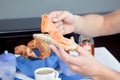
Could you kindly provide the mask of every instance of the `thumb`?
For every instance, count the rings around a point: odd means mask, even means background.
[[[82,47],[80,46],[77,47],[77,52],[81,55],[85,55],[90,53]]]

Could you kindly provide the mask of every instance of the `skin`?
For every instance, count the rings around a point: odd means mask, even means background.
[[[120,27],[119,29],[120,21],[120,9],[118,10],[117,10],[111,13],[105,15],[91,14],[83,16],[75,15],[74,15],[67,11],[54,11],[49,14],[49,16],[54,23],[55,23],[58,28],[59,31],[63,34],[67,34],[73,32],[86,35],[92,37],[96,37],[100,36],[109,35],[113,34],[120,33]]]
[[[75,15],[67,11],[54,11],[49,14],[49,16],[52,21],[57,27],[57,28],[63,35],[66,34],[73,32],[86,35],[92,37],[104,36],[109,35],[120,33],[120,9],[118,10],[117,10],[105,15],[91,14],[83,16]],[[70,55],[69,56],[69,52],[66,52],[63,47],[59,46],[50,45],[50,47],[53,51],[57,52],[56,53],[60,58],[62,60],[68,64],[71,70],[77,73],[79,73],[90,77],[94,79],[95,80],[119,80],[120,78],[120,73],[113,70],[112,70],[104,65],[98,62],[89,52],[82,48],[83,47],[78,46],[77,50],[76,50],[79,54],[78,56],[74,57]]]

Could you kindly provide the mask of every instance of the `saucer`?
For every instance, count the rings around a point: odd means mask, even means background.
[[[57,78],[59,79],[55,79],[57,80],[61,80],[61,78]]]

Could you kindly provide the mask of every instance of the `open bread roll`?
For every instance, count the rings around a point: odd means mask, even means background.
[[[76,50],[78,45],[73,41],[71,39],[65,38],[65,39],[67,43],[68,44],[63,44],[58,42],[52,38],[49,34],[44,34],[40,33],[42,34],[38,33],[40,34],[33,34],[33,38],[37,40],[41,40],[47,42],[48,44],[52,44],[58,46],[62,46],[65,50],[70,51]]]
[[[20,55],[24,56],[26,58],[30,57],[34,57],[37,58],[37,55],[33,52],[35,51],[31,51],[33,50],[27,46],[23,45],[19,45],[14,48],[14,53]]]
[[[50,56],[51,55],[51,51],[47,43],[41,40],[37,40],[35,39],[30,41],[29,41],[27,45],[29,47],[32,49],[38,49],[40,52],[40,56],[39,57],[40,59],[44,59]]]
[[[41,31],[42,33],[37,34],[33,34],[33,38],[38,40],[42,40],[48,43],[48,44],[52,44],[58,46],[62,46],[65,50],[70,51],[72,50],[73,51],[74,49],[75,51],[78,45],[73,41],[69,39],[64,37],[58,30],[56,25],[52,22],[48,15],[49,14],[45,14],[43,15],[42,16],[41,27]],[[46,33],[48,34],[43,34]]]

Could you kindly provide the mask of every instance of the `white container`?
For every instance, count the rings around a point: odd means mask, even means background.
[[[14,80],[15,79],[16,67],[16,58],[14,54],[10,53],[7,52],[9,51],[5,51],[4,53],[0,55],[0,70],[1,68],[0,72],[2,80]]]

